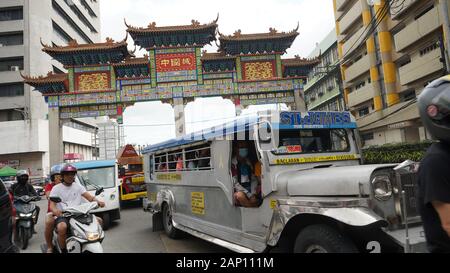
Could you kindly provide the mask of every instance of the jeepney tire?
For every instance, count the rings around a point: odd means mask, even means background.
[[[102,227],[105,231],[109,229],[111,224],[111,217],[109,213],[103,213],[101,219],[102,217],[103,223],[103,227]]]
[[[171,219],[168,219],[168,217],[171,217],[172,213],[167,203],[163,204],[162,214],[162,218],[164,230],[167,236],[172,239],[179,239],[183,237],[183,233],[182,231],[177,229],[173,226],[172,221]]]
[[[331,227],[326,225],[313,225],[305,228],[299,233],[296,239],[294,249],[294,253],[310,253],[319,252],[324,249],[326,253],[357,253],[359,252],[357,248],[353,242],[343,234]]]

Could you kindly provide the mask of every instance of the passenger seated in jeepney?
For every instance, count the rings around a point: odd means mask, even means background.
[[[209,168],[210,166],[210,151],[209,147],[207,148],[203,148],[203,149],[199,151],[198,157],[199,159],[198,163],[198,167],[200,170]]]
[[[262,201],[261,194],[261,163],[257,161],[254,165],[249,157],[249,142],[245,141],[237,141],[234,149],[233,150],[233,156],[231,164],[231,170],[233,178],[234,188],[234,198],[236,206],[251,207],[259,207]],[[256,180],[257,184],[255,191],[252,194],[252,181]]]

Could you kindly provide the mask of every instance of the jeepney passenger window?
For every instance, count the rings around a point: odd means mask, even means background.
[[[168,171],[171,172],[181,171],[184,169],[183,164],[183,154],[182,150],[176,150],[178,151],[173,151],[168,153]]]
[[[198,146],[196,146],[185,150],[186,157],[185,162],[185,167],[187,171],[202,170],[211,170],[211,149],[209,144]]]
[[[167,172],[168,167],[167,162],[167,157],[166,153],[162,153],[164,154],[159,154],[155,156],[155,164],[157,172]]]

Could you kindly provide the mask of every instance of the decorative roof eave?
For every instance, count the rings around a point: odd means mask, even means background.
[[[278,32],[275,28],[270,28],[268,33],[245,34],[242,34],[240,29],[236,31],[233,35],[224,35],[219,32],[219,39],[221,42],[229,42],[250,41],[269,40],[286,39],[290,39],[294,40],[299,34],[298,30],[299,28],[299,23],[296,28],[289,32]]]
[[[159,33],[178,32],[195,32],[211,30],[216,30],[218,26],[217,22],[219,18],[219,13],[216,18],[213,22],[206,24],[201,24],[196,20],[192,20],[190,25],[169,26],[157,27],[155,22],[150,23],[147,28],[137,27],[132,26],[128,24],[124,18],[124,21],[127,28],[127,32],[131,34],[155,34]]]
[[[26,76],[21,73],[20,74],[24,80],[24,83],[28,84],[32,86],[38,86],[51,84],[56,83],[60,83],[64,84],[68,79],[68,74],[54,74],[53,72],[49,72],[44,78],[44,76],[40,76],[36,77]]]
[[[201,59],[203,61],[211,61],[230,60],[235,60],[236,58],[236,56],[226,55],[225,53],[221,52],[208,53],[205,51],[204,50]]]
[[[301,58],[297,55],[296,54],[295,58],[287,59],[282,59],[282,65],[286,67],[290,67],[309,66],[316,65],[320,63],[320,59],[318,58],[306,59],[308,58]]]
[[[149,65],[149,59],[148,55],[144,55],[144,57],[140,58],[127,58],[122,62],[113,64],[114,67],[118,67],[137,66],[145,66]]]
[[[125,51],[129,54],[133,54],[128,51],[127,46],[128,32],[125,39],[119,42],[115,42],[112,38],[107,38],[105,43],[84,44],[80,44],[75,40],[70,41],[67,46],[51,46],[44,44],[41,39],[41,44],[44,48],[42,50],[50,55],[55,54],[73,54],[85,52],[100,51],[105,51],[118,50]]]

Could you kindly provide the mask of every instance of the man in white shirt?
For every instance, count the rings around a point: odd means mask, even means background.
[[[96,197],[91,195],[83,186],[77,183],[74,183],[77,170],[74,166],[67,164],[61,169],[62,183],[54,186],[50,194],[50,197],[58,197],[63,201],[57,204],[51,201],[50,202],[50,208],[56,218],[55,222],[58,233],[58,242],[63,252],[66,252],[66,239],[68,224],[68,219],[62,216],[62,212],[65,208],[80,205],[84,202],[83,197],[90,202],[96,201],[100,207],[104,207],[105,203],[96,199]]]

